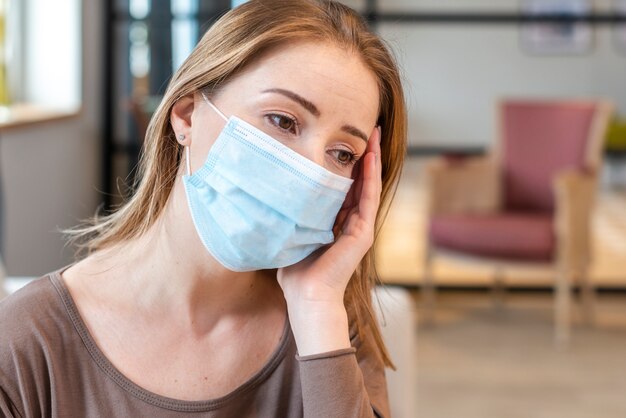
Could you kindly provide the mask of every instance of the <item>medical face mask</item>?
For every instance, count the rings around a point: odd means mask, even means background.
[[[253,126],[234,116],[227,118],[203,95],[204,99],[227,123],[213,145],[203,166],[191,174],[189,159],[189,147],[186,147],[187,173],[183,178],[188,203],[195,228],[202,242],[211,255],[227,268],[239,272],[283,267],[297,263],[322,246],[334,241],[332,230],[336,216],[342,205],[353,180],[335,174],[307,159]]]

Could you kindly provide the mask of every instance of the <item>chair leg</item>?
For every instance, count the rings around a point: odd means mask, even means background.
[[[568,347],[570,338],[571,324],[571,274],[564,269],[559,269],[556,280],[555,293],[555,343],[558,348],[564,349]]]
[[[504,269],[502,265],[497,265],[495,271],[493,284],[491,293],[493,306],[497,310],[502,310],[504,307],[504,303],[506,292],[504,277]]]
[[[582,311],[582,316],[583,320],[586,325],[592,325],[595,321],[595,304],[596,294],[595,289],[589,277],[587,268],[583,268],[578,272],[579,276],[578,279],[580,288]]]
[[[425,325],[434,325],[434,314],[436,299],[433,272],[433,256],[431,248],[426,248],[426,255],[424,259],[424,270],[422,285],[422,323]]]

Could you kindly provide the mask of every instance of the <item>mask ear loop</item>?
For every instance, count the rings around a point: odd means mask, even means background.
[[[190,156],[190,151],[189,146],[185,146],[185,151],[186,155],[185,157],[186,163],[186,167],[187,175],[190,176],[191,176]]]
[[[226,121],[228,121],[228,118],[209,100],[203,91],[202,90],[201,94],[206,103],[214,110]]]

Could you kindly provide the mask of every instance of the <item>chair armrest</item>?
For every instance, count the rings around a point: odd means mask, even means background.
[[[400,287],[382,286],[372,291],[373,306],[380,324],[380,328],[384,341],[397,368],[395,371],[389,369],[385,370],[391,414],[395,417],[418,417],[415,395],[417,388],[417,379],[418,373],[416,357],[417,341],[415,330],[417,324],[415,314],[417,307],[409,291]]]
[[[595,173],[583,170],[567,170],[557,174],[553,184],[556,200],[555,231],[557,242],[557,258],[563,266],[575,269],[586,268],[590,262],[592,253],[591,220],[597,184],[597,177]]]
[[[482,157],[470,157],[458,160],[452,160],[444,158],[438,158],[427,163],[425,171],[426,177],[426,189],[429,215],[433,215],[445,213],[491,212],[496,211],[500,208],[501,196],[500,175],[498,166],[489,156]]]

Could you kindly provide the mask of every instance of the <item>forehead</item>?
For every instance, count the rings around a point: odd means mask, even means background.
[[[323,107],[352,106],[358,103],[359,113],[366,113],[368,118],[377,118],[379,99],[378,83],[374,74],[364,63],[358,53],[345,49],[331,43],[322,43],[304,42],[287,44],[270,50],[263,54],[238,75],[233,81],[249,91],[259,92],[269,88],[279,87],[292,90]]]

